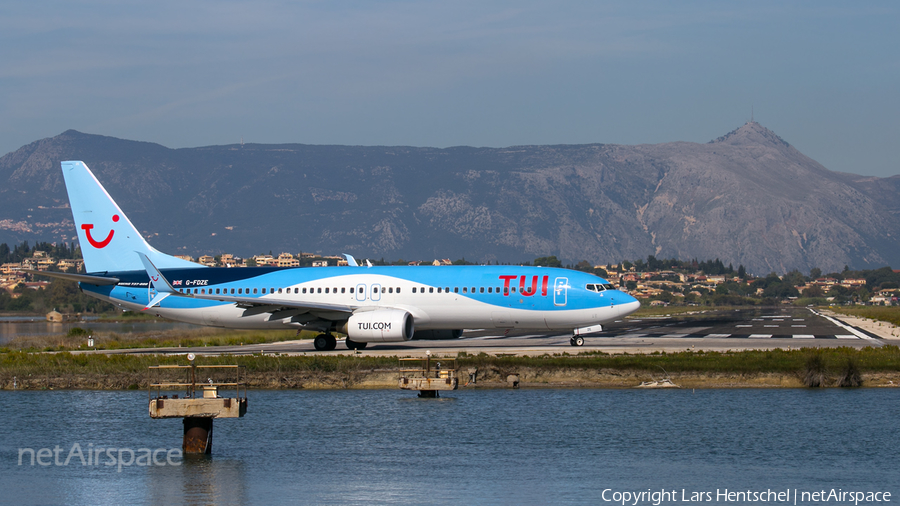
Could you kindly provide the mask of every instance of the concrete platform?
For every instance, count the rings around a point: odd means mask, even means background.
[[[204,398],[190,399],[167,399],[157,398],[150,400],[149,409],[151,418],[179,418],[194,417],[217,418],[236,418],[241,417],[247,412],[247,398],[222,398],[208,399]]]

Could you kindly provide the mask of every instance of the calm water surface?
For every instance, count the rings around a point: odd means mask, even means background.
[[[462,390],[437,400],[421,400],[403,391],[250,391],[248,415],[240,420],[216,420],[212,459],[179,460],[180,465],[148,466],[83,466],[76,458],[67,466],[18,464],[19,448],[62,448],[62,461],[76,442],[84,448],[180,448],[181,420],[151,420],[147,413],[147,392],[0,392],[0,502],[11,504],[511,504],[617,504],[603,499],[615,491],[678,490],[692,491],[789,489],[806,490],[834,489],[891,492],[894,502],[900,501],[898,462],[898,423],[900,392],[891,389],[831,390],[801,390]]]
[[[175,329],[196,330],[201,327],[185,323],[172,322],[165,320],[146,320],[135,322],[108,322],[86,321],[59,323],[47,322],[43,317],[0,317],[0,345],[18,337],[34,337],[56,335],[66,335],[69,330],[74,327],[79,327],[94,333],[114,333],[121,334],[151,332],[161,332]]]

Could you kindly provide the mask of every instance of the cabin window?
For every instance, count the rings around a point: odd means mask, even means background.
[[[342,295],[344,293],[346,293],[346,287],[342,287],[341,290]]]
[[[398,295],[401,291],[400,287],[397,287],[396,289],[396,293],[398,293]]]
[[[495,290],[496,293],[500,293],[500,289],[501,291],[500,287],[496,287]]]
[[[505,286],[503,291],[504,295],[509,295],[510,291],[509,293],[509,288]]]
[[[393,293],[393,288],[391,287],[388,288],[388,293]]]
[[[318,291],[316,292],[321,294],[322,292],[322,288],[320,287],[316,290]]]
[[[516,287],[512,286],[514,287],[511,287],[511,291],[514,292],[516,292]]]
[[[349,293],[353,294],[354,292],[354,287],[350,287],[349,289]]]
[[[463,294],[467,293],[467,287],[463,287],[463,289],[462,293],[465,293]]]
[[[492,287],[488,287],[487,291],[489,292],[487,293],[492,293]]]
[[[449,287],[445,287],[445,292],[449,293],[450,292],[450,288]]]
[[[483,293],[485,292],[485,288],[484,287],[480,287],[479,291],[481,292],[479,293]]]
[[[329,289],[327,286],[325,289],[325,293],[327,294],[329,293]]]
[[[335,287],[333,288],[332,289],[332,293],[336,293],[335,294],[337,293],[337,288]]]
[[[437,287],[437,293],[442,293],[442,291],[441,287]]]
[[[217,288],[215,293],[218,294],[220,293],[220,289],[218,288]]]
[[[262,288],[261,291],[262,294],[266,294],[267,293],[267,289],[266,288]]]
[[[416,292],[416,287],[412,287],[412,293],[415,294]]]
[[[205,289],[201,289],[201,294],[205,294]]]
[[[255,288],[253,290],[253,294],[257,294],[257,290],[259,289]]]
[[[282,292],[282,288],[278,288],[278,293],[281,294]]]
[[[429,293],[433,293],[434,292],[434,288],[433,287],[429,287]]]
[[[454,287],[454,293],[459,293],[459,289],[458,287]]]

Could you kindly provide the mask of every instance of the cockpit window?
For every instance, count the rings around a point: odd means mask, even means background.
[[[596,292],[601,292],[607,290],[613,290],[615,289],[614,285],[608,283],[604,284],[595,284],[591,283],[586,285],[586,290]]]

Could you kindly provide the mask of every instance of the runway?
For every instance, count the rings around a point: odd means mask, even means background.
[[[585,336],[585,345],[580,347],[570,346],[568,333],[510,329],[467,329],[460,339],[436,341],[411,341],[399,343],[371,343],[359,353],[369,355],[419,356],[428,351],[435,355],[449,355],[486,353],[493,355],[532,355],[592,352],[617,353],[651,353],[655,351],[736,351],[752,349],[794,349],[806,347],[879,347],[892,342],[883,336],[846,323],[839,317],[821,313],[811,308],[788,307],[732,310],[699,310],[692,314],[629,318],[608,324],[602,332]],[[336,351],[316,352],[310,339],[256,345],[185,348],[157,348],[108,351],[104,353],[225,354],[274,354],[303,355],[356,354],[339,342]]]

